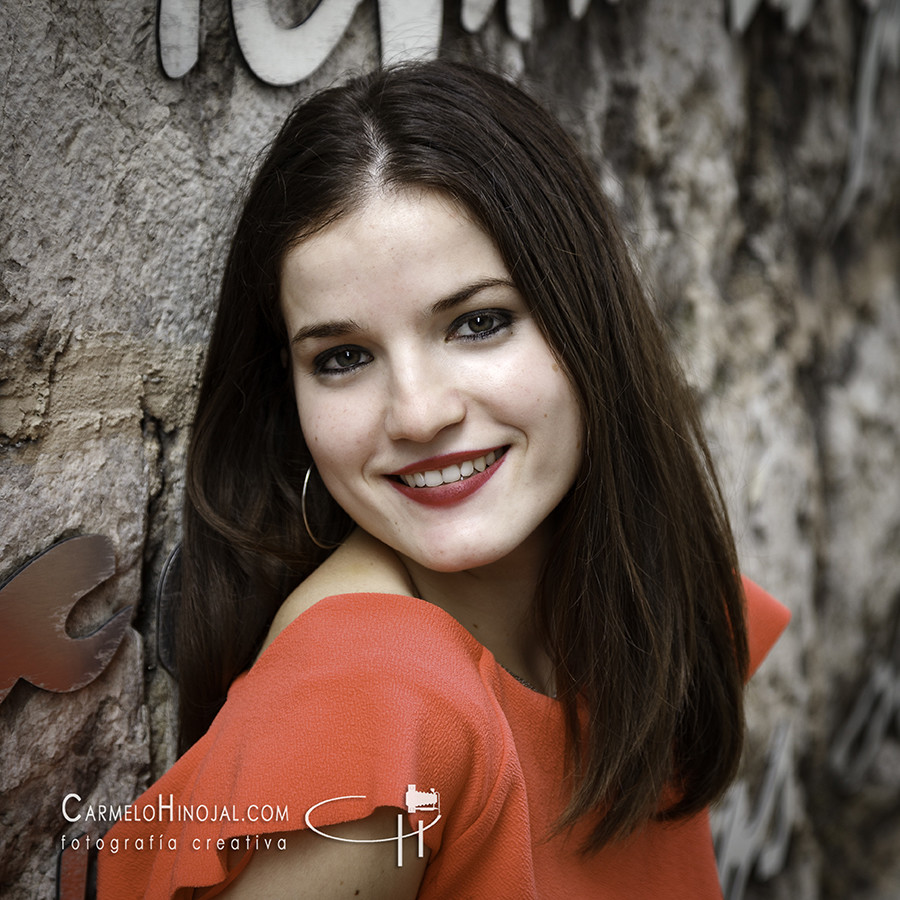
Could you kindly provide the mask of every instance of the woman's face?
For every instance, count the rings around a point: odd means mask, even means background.
[[[317,468],[331,495],[359,526],[406,557],[434,571],[459,571],[495,562],[523,545],[528,537],[546,538],[547,518],[572,485],[581,462],[582,420],[574,391],[515,288],[495,244],[462,208],[434,191],[377,193],[355,212],[336,221],[288,252],[282,267],[281,304],[291,344],[292,371],[301,426]]]

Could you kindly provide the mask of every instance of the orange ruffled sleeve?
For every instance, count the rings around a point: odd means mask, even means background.
[[[422,835],[431,852],[420,897],[591,896],[599,884],[611,898],[719,896],[706,814],[678,823],[651,823],[637,835],[590,858],[581,857],[566,833],[547,840],[547,828],[555,818],[564,772],[565,725],[559,705],[517,683],[467,631],[441,609],[415,598],[378,594],[357,594],[323,599],[285,629],[250,670],[233,683],[228,700],[206,735],[131,807],[144,821],[119,822],[110,832],[100,856],[98,898],[171,898],[182,888],[220,886],[230,878],[227,843],[250,836],[253,853],[273,833],[305,828],[304,815],[312,806],[334,798],[355,797],[316,807],[311,821],[319,828],[367,816],[378,806],[404,807],[407,786],[440,793],[440,819]],[[790,618],[786,608],[745,578],[751,673],[756,670]],[[434,821],[435,812],[421,812],[424,825]]]
[[[507,727],[482,679],[494,677],[485,649],[441,610],[413,597],[356,594],[323,599],[295,620],[274,640],[254,666],[232,684],[226,704],[204,737],[131,806],[143,821],[120,822],[110,831],[100,855],[99,898],[170,898],[181,888],[217,885],[228,878],[228,844],[236,837],[241,848],[265,849],[265,835],[305,828],[304,814],[316,804],[336,798],[355,798],[322,804],[310,817],[317,828],[367,817],[379,806],[404,807],[407,787],[439,792],[441,818],[422,835],[431,852],[428,878],[440,875],[444,837],[468,845],[489,863],[490,853],[478,850],[489,837],[491,824],[522,787]],[[408,816],[413,825],[435,821],[435,811]],[[405,841],[406,852],[414,852],[415,841]]]
[[[749,664],[748,679],[755,673],[790,621],[791,615],[787,608],[756,584],[746,577],[742,577],[742,582],[745,593],[749,652]]]

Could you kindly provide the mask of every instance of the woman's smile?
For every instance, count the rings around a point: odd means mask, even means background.
[[[456,571],[489,564],[516,550],[541,527],[572,485],[581,463],[581,413],[571,385],[538,328],[493,242],[461,207],[433,191],[376,193],[360,208],[330,224],[288,252],[283,265],[281,299],[291,350],[292,374],[301,426],[319,473],[331,495],[359,526],[398,552],[435,571]]]
[[[503,459],[508,447],[502,447],[484,452],[472,451],[448,455],[423,461],[394,474],[391,479],[397,490],[414,501],[428,505],[444,506],[463,501],[479,489],[494,475]]]

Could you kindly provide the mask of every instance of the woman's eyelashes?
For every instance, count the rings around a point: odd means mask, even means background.
[[[447,340],[459,339],[468,341],[475,340],[481,340],[492,337],[507,329],[512,325],[514,318],[512,312],[496,309],[487,309],[465,314],[456,319],[451,325]]]
[[[509,310],[487,309],[464,314],[453,321],[447,331],[446,342],[461,341],[478,341],[492,338],[506,331],[513,325],[515,317]],[[374,358],[373,354],[358,345],[343,345],[335,348],[330,348],[316,355],[312,363],[313,375],[332,376],[346,375],[357,371],[372,362]]]
[[[313,362],[313,374],[330,376],[347,374],[356,370],[372,361],[372,355],[362,348],[350,345],[331,349],[317,355]]]

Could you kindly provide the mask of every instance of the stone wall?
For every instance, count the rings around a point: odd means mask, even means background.
[[[878,3],[819,0],[796,32],[775,4],[758,7],[742,34],[733,33],[723,0],[593,0],[579,21],[560,0],[536,1],[532,40],[523,43],[510,32],[522,3],[501,3],[475,35],[461,28],[459,3],[446,2],[441,53],[499,61],[543,96],[582,141],[619,207],[693,383],[699,391],[734,519],[745,571],[791,607],[795,620],[750,689],[751,737],[744,780],[752,801],[763,785],[766,749],[780,723],[791,723],[791,847],[780,873],[747,887],[748,897],[881,899],[900,895],[900,639],[900,151],[900,79],[886,62],[865,98],[858,92]],[[88,686],[71,693],[48,693],[20,680],[0,706],[0,894],[25,898],[53,897],[61,838],[103,833],[105,824],[63,819],[62,798],[77,792],[67,809],[128,802],[173,760],[172,684],[156,658],[156,593],[163,561],[177,541],[185,443],[234,196],[249,165],[297,97],[379,59],[378,4],[361,2],[341,40],[318,72],[293,88],[261,84],[240,57],[224,2],[201,5],[199,61],[183,79],[166,79],[158,59],[155,2],[35,0],[3,10],[0,37],[0,580],[62,537],[95,532],[112,538],[116,574],[77,605],[68,625],[71,636],[87,635],[127,604],[135,605],[133,625],[108,668]],[[871,749],[871,764],[841,778],[830,760],[856,709],[868,737],[852,743],[853,754]],[[271,2],[286,25],[314,4]],[[865,123],[862,108],[872,110],[858,168],[850,152]],[[882,690],[865,694],[867,680],[880,660]],[[855,187],[845,217],[836,215],[846,185]],[[886,29],[882,42],[900,54],[900,36]]]

